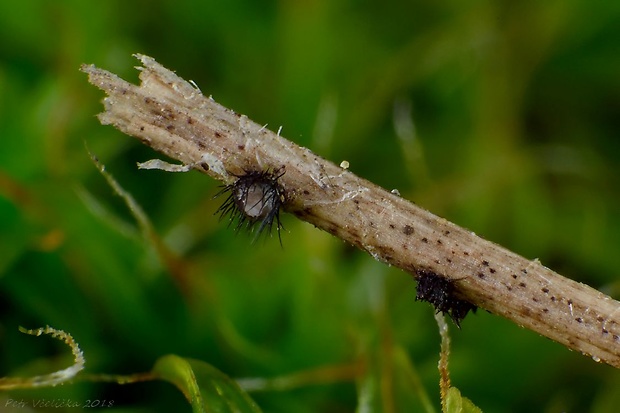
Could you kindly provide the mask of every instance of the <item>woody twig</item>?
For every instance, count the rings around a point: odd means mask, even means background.
[[[228,184],[245,171],[285,170],[279,181],[285,195],[284,210],[364,250],[377,260],[403,269],[417,277],[437,276],[447,281],[456,300],[483,308],[604,363],[620,368],[620,303],[588,286],[566,278],[545,267],[537,260],[529,260],[482,238],[405,200],[285,139],[277,134],[203,95],[200,90],[147,56],[135,55],[142,63],[139,86],[128,83],[111,73],[91,65],[84,65],[81,70],[88,74],[91,83],[106,92],[105,111],[98,116],[101,123],[111,125],[181,163],[176,166],[155,160],[142,166],[178,170],[196,169]]]

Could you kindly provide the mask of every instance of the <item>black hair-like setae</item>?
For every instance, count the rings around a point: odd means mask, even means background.
[[[438,312],[449,315],[457,327],[460,328],[460,323],[470,311],[475,312],[477,307],[467,301],[455,297],[455,281],[441,276],[429,270],[417,270],[416,275],[417,287],[416,300],[426,301],[432,304]]]
[[[266,228],[270,235],[275,222],[280,244],[282,244],[280,231],[283,227],[280,220],[280,210],[285,200],[284,190],[277,180],[284,175],[285,171],[281,168],[275,171],[246,171],[241,175],[235,175],[238,179],[233,183],[225,186],[214,196],[217,197],[228,194],[222,205],[216,210],[215,214],[220,214],[220,220],[226,216],[230,217],[229,225],[236,221],[235,231],[239,231],[245,226],[250,232],[256,230],[255,241]]]

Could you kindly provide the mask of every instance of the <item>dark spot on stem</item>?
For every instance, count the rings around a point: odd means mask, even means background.
[[[428,243],[428,239],[425,237],[424,237],[420,240],[424,243]]]
[[[161,111],[161,115],[164,119],[171,120],[175,120],[176,118],[176,117],[173,111],[169,109],[165,108],[164,107]]]
[[[409,225],[405,225],[403,228],[403,233],[406,235],[410,235],[414,233],[414,228]]]

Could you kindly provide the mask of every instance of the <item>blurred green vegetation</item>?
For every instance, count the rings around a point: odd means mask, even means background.
[[[22,336],[16,327],[37,328],[48,324],[71,333],[85,353],[88,373],[128,374],[150,370],[158,358],[169,353],[205,361],[232,377],[266,379],[298,374],[293,384],[250,393],[265,412],[420,412],[427,396],[439,411],[437,363],[440,341],[430,305],[416,302],[412,276],[384,265],[310,226],[285,215],[282,249],[275,238],[252,245],[250,236],[236,235],[213,215],[220,201],[212,199],[219,184],[198,173],[176,174],[136,169],[135,163],[159,156],[135,140],[97,122],[102,96],[78,70],[81,63],[93,63],[135,82],[133,52],[148,54],[227,106],[274,130],[283,125],[282,135],[337,163],[348,159],[352,171],[402,195],[437,214],[577,280],[620,298],[618,251],[620,247],[620,3],[577,0],[448,2],[323,0],[264,2],[245,0],[213,1],[32,1],[0,3],[0,376],[40,374],[71,364],[65,347],[51,339]],[[614,412],[620,403],[620,373],[481,310],[453,331],[451,366],[453,384],[485,412]],[[124,385],[81,382],[56,388],[0,393],[0,412],[8,399],[114,399],[115,412],[191,411],[180,392],[164,382]],[[165,257],[141,231],[121,199],[115,195],[89,159],[84,143],[144,209],[169,253]],[[351,368],[363,362],[366,370]]]

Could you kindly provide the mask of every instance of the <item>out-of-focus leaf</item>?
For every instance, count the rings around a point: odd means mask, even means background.
[[[455,387],[451,387],[448,391],[446,398],[446,413],[482,413],[482,410],[475,405],[474,405],[472,401],[467,398],[462,396],[459,390]]]
[[[198,413],[246,413],[260,413],[261,409],[257,405],[247,394],[242,391],[236,382],[209,364],[199,360],[188,359],[173,355],[168,355],[158,359],[152,372],[162,379],[170,382],[180,389],[192,406],[193,412]]]

